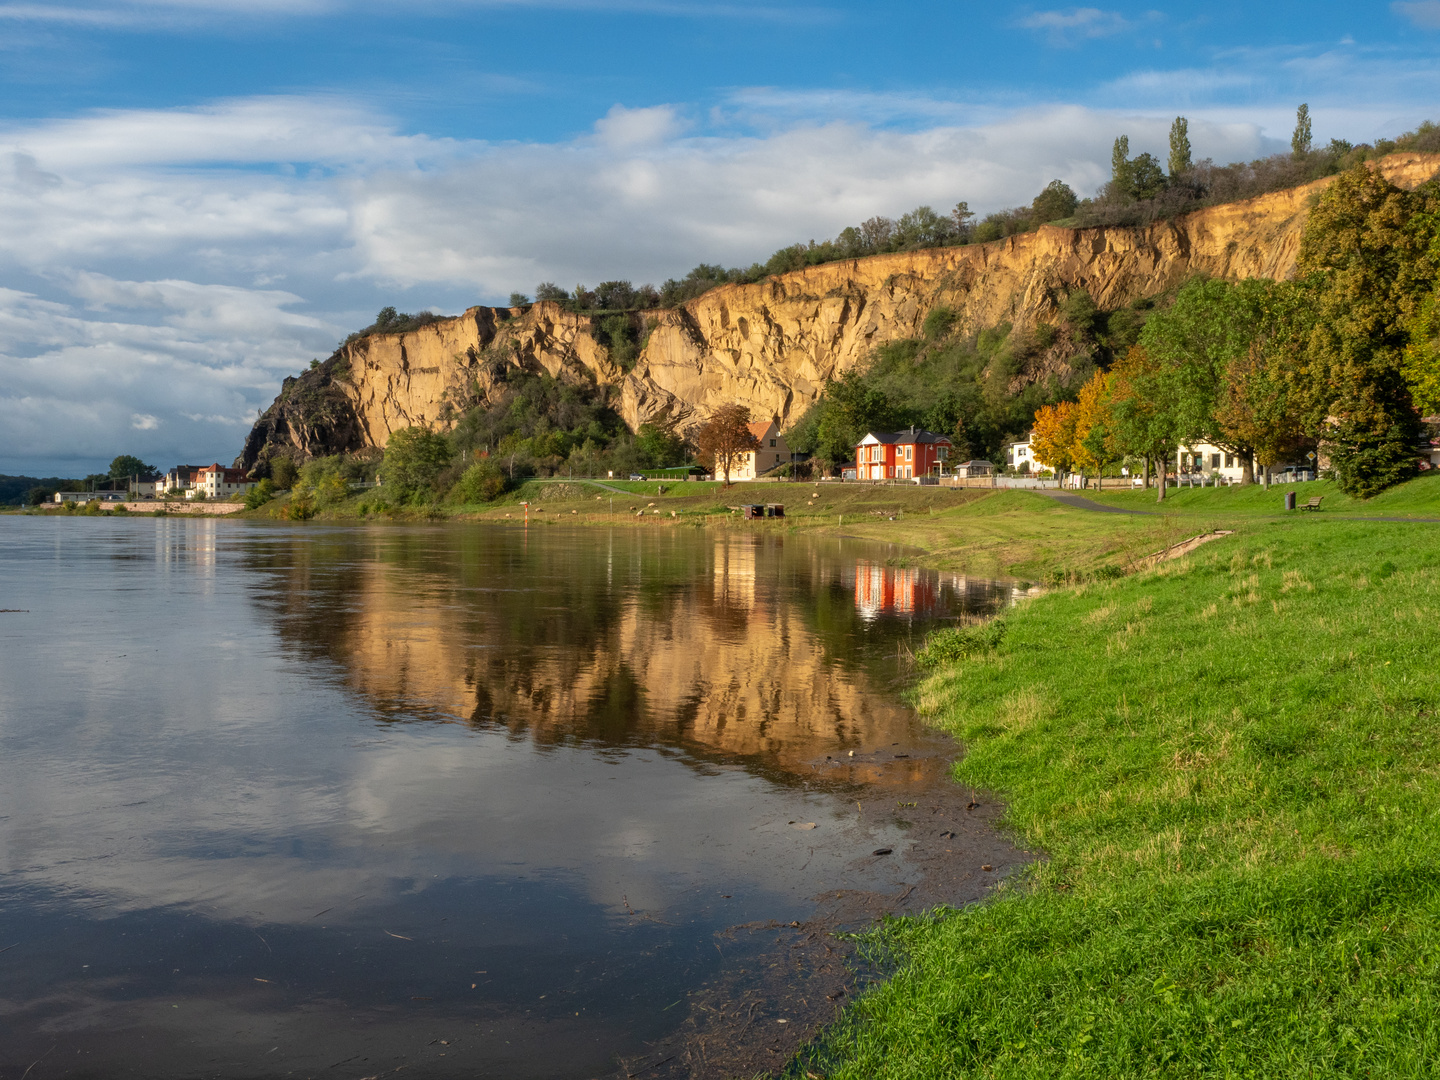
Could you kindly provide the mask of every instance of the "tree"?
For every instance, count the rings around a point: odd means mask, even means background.
[[[504,492],[507,486],[507,479],[504,473],[494,461],[487,457],[481,459],[468,467],[451,490],[450,497],[459,502],[469,504],[484,502],[492,502]]]
[[[385,448],[381,469],[381,475],[387,493],[392,493],[400,500],[418,501],[432,493],[434,483],[455,454],[447,437],[419,426],[411,426],[392,433]]]
[[[290,458],[284,456],[270,459],[270,477],[274,482],[276,488],[280,490],[292,490],[299,477],[299,469]]]
[[[730,485],[730,473],[743,455],[759,448],[759,441],[749,428],[750,413],[747,407],[736,404],[721,406],[697,432],[696,438],[700,459],[715,472],[722,473],[725,487]]]
[[[1166,188],[1167,179],[1158,159],[1148,153],[1142,153],[1128,163],[1129,197],[1139,200],[1153,199]]]
[[[1301,104],[1297,110],[1296,125],[1292,134],[1291,144],[1293,157],[1299,158],[1309,153],[1312,148],[1312,130],[1308,104]]]
[[[1111,182],[1119,191],[1129,191],[1129,142],[1128,135],[1121,135],[1115,139],[1112,149],[1112,178]]]
[[[1103,470],[1118,457],[1115,437],[1109,417],[1109,375],[1097,370],[1091,378],[1081,389],[1073,408],[1074,423],[1070,457],[1083,476],[1087,469],[1092,470],[1103,488]]]
[[[1169,137],[1168,175],[1172,181],[1191,170],[1192,166],[1191,153],[1191,146],[1188,136],[1188,119],[1182,116],[1177,116],[1171,126]]]
[[[887,430],[895,426],[898,416],[888,397],[854,370],[828,384],[825,393],[824,410],[819,420],[816,436],[816,453],[834,467],[842,462],[854,460],[855,446],[866,433],[873,430]]]
[[[570,300],[570,293],[552,282],[542,282],[536,287],[535,294],[536,301],[553,301],[564,302]]]
[[[1165,484],[1169,461],[1177,445],[1175,413],[1163,384],[1164,370],[1137,344],[1111,367],[1110,414],[1116,448],[1123,455],[1137,457],[1154,466],[1158,482],[1157,502],[1165,500]]]
[[[1207,441],[1239,456],[1242,464],[1242,483],[1252,482],[1254,447],[1217,422],[1216,413],[1230,363],[1246,354],[1265,325],[1271,283],[1257,279],[1234,284],[1222,281],[1197,279],[1183,286],[1171,308],[1153,314],[1141,332],[1140,344],[1161,369],[1153,387],[1164,396],[1162,406],[1173,413],[1175,435],[1184,442]]]
[[[133,455],[121,455],[113,459],[109,467],[108,478],[112,480],[127,480],[134,476],[153,474],[158,471],[154,466],[146,464],[140,458]]]
[[[1032,217],[1035,222],[1040,223],[1060,220],[1072,216],[1078,204],[1078,199],[1074,191],[1061,180],[1057,179],[1051,181],[1043,191],[1032,202]]]
[[[971,223],[976,214],[970,210],[967,201],[959,201],[951,212],[951,218],[954,223],[954,235],[963,242],[968,242],[972,226]]]
[[[531,302],[530,298],[525,294],[520,292],[512,292],[509,297],[509,307],[516,308],[528,306]]]
[[[1314,320],[1301,359],[1288,376],[1308,432],[1320,439],[1341,487],[1348,494],[1366,498],[1414,473],[1419,419],[1405,373],[1407,346],[1413,346],[1412,332],[1440,271],[1434,244],[1440,192],[1433,183],[1407,193],[1364,164],[1336,178],[1309,215],[1296,269],[1313,296]]]
[[[1062,401],[1053,405],[1044,406],[1035,413],[1031,439],[1032,454],[1035,460],[1051,467],[1059,477],[1072,469],[1075,464],[1076,423],[1080,416],[1075,402]]]
[[[648,421],[640,426],[636,439],[636,447],[644,460],[650,467],[659,468],[671,467],[682,462],[685,448],[684,439],[676,433],[672,424],[662,421]]]

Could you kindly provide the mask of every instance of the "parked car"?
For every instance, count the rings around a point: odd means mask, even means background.
[[[637,473],[633,473],[629,475],[629,481],[642,481],[646,478],[642,475]]]

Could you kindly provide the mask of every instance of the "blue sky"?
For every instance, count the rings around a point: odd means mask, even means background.
[[[965,199],[981,211],[1027,202],[1053,176],[1088,194],[1104,180],[1113,136],[1161,153],[1171,117],[1187,114],[1197,157],[1248,158],[1285,147],[1298,102],[1310,103],[1317,140],[1371,141],[1440,115],[1440,2],[1094,6],[720,2],[548,3],[415,0],[402,6],[361,0],[0,0],[0,325],[0,471],[82,473],[130,451],[161,465],[230,459],[281,381],[386,304],[452,312],[551,280],[567,285],[613,277],[658,282],[702,261],[747,264],[788,242],[825,237],[862,218]]]

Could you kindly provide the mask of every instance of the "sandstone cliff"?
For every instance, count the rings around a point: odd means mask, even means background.
[[[689,430],[721,404],[736,402],[788,424],[817,399],[827,381],[862,363],[873,345],[918,335],[927,312],[940,305],[955,310],[962,328],[977,329],[1006,322],[1022,327],[1053,319],[1067,294],[1086,289],[1103,310],[1171,289],[1196,273],[1225,278],[1286,277],[1294,271],[1306,214],[1329,178],[1306,185],[1144,226],[1073,229],[1051,227],[988,244],[914,251],[821,265],[751,284],[722,286],[676,309],[636,314],[649,333],[634,367],[625,372],[613,362],[595,318],[568,312],[553,302],[522,309],[469,308],[464,314],[404,334],[371,335],[343,348],[325,364],[291,382],[256,426],[236,464],[249,468],[277,453],[299,458],[384,446],[392,432],[415,423],[445,430],[468,408],[487,399],[510,366],[541,370],[563,379],[589,379],[619,388],[620,413],[631,427],[662,416]],[[1440,155],[1408,153],[1384,157],[1379,167],[1393,182],[1412,188],[1440,172]]]

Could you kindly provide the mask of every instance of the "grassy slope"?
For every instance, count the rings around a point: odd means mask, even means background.
[[[1049,855],[987,904],[931,918],[893,923],[881,936],[900,962],[896,977],[860,1000],[811,1061],[796,1068],[832,1077],[1243,1076],[1270,1077],[1432,1075],[1440,1050],[1440,687],[1434,656],[1440,596],[1440,525],[1348,522],[1337,516],[1251,522],[1183,559],[1123,579],[1053,592],[1012,613],[998,652],[936,674],[919,688],[923,707],[968,747],[956,773],[963,782],[1002,793],[1022,843]],[[1428,479],[1391,494],[1393,506],[1420,506],[1429,496]]]

